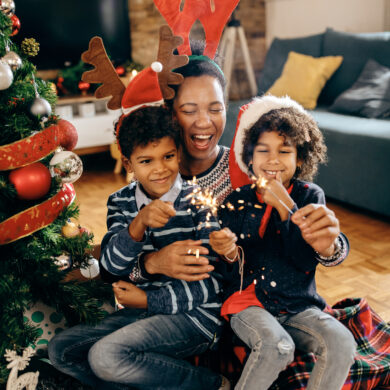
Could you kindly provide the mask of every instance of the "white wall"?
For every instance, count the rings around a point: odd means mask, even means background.
[[[350,32],[374,32],[390,30],[390,0],[266,0],[266,40],[268,47],[274,37],[289,38],[309,35],[322,32],[328,27],[334,28],[336,30]]]

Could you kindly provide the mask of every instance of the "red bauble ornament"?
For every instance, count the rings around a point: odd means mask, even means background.
[[[88,90],[89,90],[90,86],[90,83],[82,81],[79,81],[78,86],[78,87],[80,90],[82,94],[82,95],[86,95]]]
[[[73,125],[73,124],[66,120],[62,119],[60,120],[59,120],[57,124],[59,128],[59,137],[60,145],[66,149],[66,150],[70,151],[74,149],[78,141],[78,134],[76,129]]]
[[[124,75],[126,70],[125,69],[123,66],[117,66],[115,69],[117,74],[120,76],[123,76]]]
[[[51,177],[49,169],[43,164],[38,162],[32,164],[12,171],[9,176],[9,181],[15,186],[19,199],[24,200],[35,200],[41,198],[48,193],[51,185]]]
[[[15,36],[19,31],[21,27],[21,24],[19,19],[15,14],[11,16],[12,26],[12,31],[11,36]]]

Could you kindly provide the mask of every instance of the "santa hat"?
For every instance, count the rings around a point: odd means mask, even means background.
[[[229,159],[229,168],[231,183],[234,189],[251,183],[250,177],[252,176],[247,166],[243,160],[243,154],[244,142],[247,131],[264,115],[270,111],[285,108],[293,108],[306,115],[308,115],[302,106],[287,96],[283,97],[277,97],[270,95],[266,95],[261,97],[255,97],[252,101],[247,104],[242,106],[239,113],[236,126],[236,130],[231,147]]]
[[[158,73],[162,71],[162,64],[156,61],[152,63],[150,67],[144,69],[133,78],[127,87],[123,95],[121,103],[123,114],[127,115],[136,110],[142,107],[151,106],[162,106],[164,102],[163,96],[160,87],[158,77]]]

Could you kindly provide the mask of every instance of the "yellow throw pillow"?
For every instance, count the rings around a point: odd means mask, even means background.
[[[267,93],[280,97],[287,95],[291,98],[299,103],[306,109],[315,109],[318,97],[327,81],[338,68],[341,64],[343,60],[343,56],[329,56],[316,58],[308,55],[305,55],[291,51],[284,66],[281,76],[276,80]]]

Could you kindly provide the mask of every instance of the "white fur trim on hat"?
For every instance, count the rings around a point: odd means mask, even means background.
[[[164,104],[164,100],[160,100],[158,101],[152,102],[148,102],[144,103],[134,106],[126,108],[123,108],[122,106],[122,113],[126,115],[142,107],[148,107],[161,106]]]
[[[281,98],[270,95],[265,95],[261,97],[256,97],[249,103],[241,108],[243,111],[240,118],[240,121],[237,125],[234,147],[234,152],[237,163],[241,170],[250,177],[250,173],[242,158],[243,148],[243,144],[247,130],[249,130],[260,118],[262,116],[272,110],[292,107],[305,114],[306,112],[303,107],[298,103],[287,96]]]

